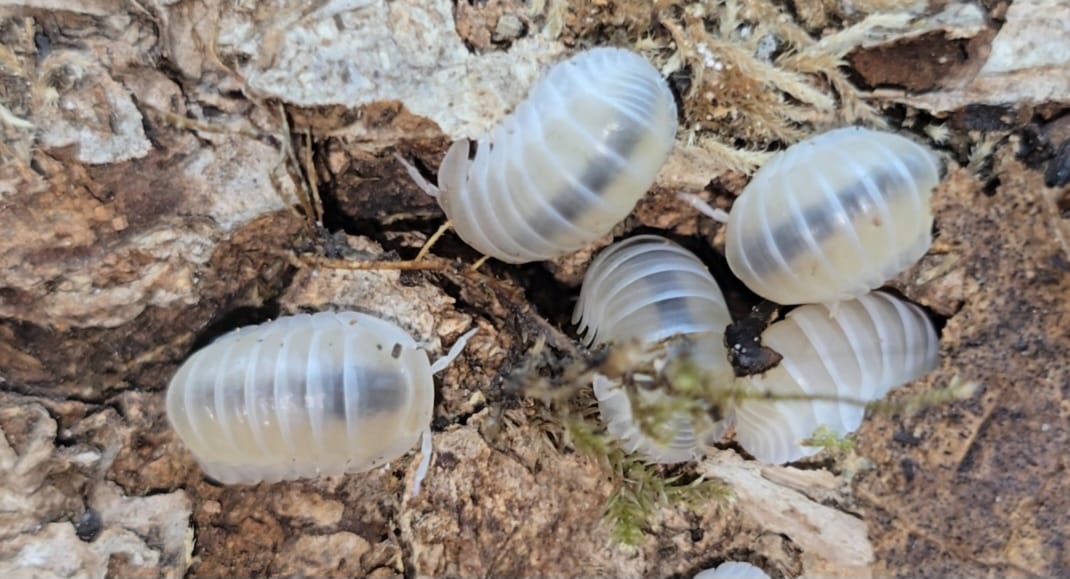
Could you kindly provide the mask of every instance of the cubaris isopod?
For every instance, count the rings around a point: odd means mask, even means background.
[[[751,564],[743,562],[726,562],[713,569],[706,569],[695,575],[692,579],[770,579],[768,574],[767,574],[759,568]]]
[[[430,431],[434,394],[432,375],[446,367],[459,353],[475,329],[461,337],[446,356],[432,364],[411,336],[392,323],[369,315],[353,312],[323,312],[285,317],[229,333],[192,355],[179,369],[169,384],[166,401],[168,419],[208,476],[227,484],[251,484],[366,471],[405,454],[423,436],[423,459],[415,477],[414,490],[418,490],[430,459]]]
[[[587,270],[573,317],[585,342],[596,344],[636,341],[649,346],[676,335],[695,337],[706,371],[732,376],[722,338],[724,330],[731,320],[724,297],[718,285],[701,260],[689,251],[667,239],[651,235],[639,235],[614,244],[598,255]],[[725,425],[717,424],[696,433],[696,426],[689,417],[677,417],[667,425],[671,440],[667,443],[647,437],[636,424],[630,399],[620,385],[601,375],[595,375],[594,389],[602,417],[610,433],[623,442],[626,451],[640,453],[653,462],[672,463],[690,460],[702,454],[703,440],[719,438]],[[640,390],[641,395],[655,399],[663,394],[656,390]]]
[[[826,303],[855,298],[879,287],[917,261],[931,247],[933,216],[930,206],[930,195],[941,179],[942,164],[933,151],[905,137],[880,131],[852,127],[833,130],[798,143],[778,154],[761,167],[731,207],[726,226],[726,257],[733,272],[755,293],[780,304]]]
[[[574,252],[606,234],[631,211],[652,184],[674,144],[677,122],[675,101],[663,77],[647,60],[629,50],[602,47],[588,50],[556,65],[536,84],[528,97],[486,137],[479,140],[471,159],[469,140],[457,140],[449,149],[438,171],[438,190],[423,182],[424,189],[436,197],[461,239],[484,254],[512,264],[544,260]]]
[[[789,312],[784,320],[772,324],[762,335],[762,343],[783,356],[779,365],[763,373],[738,379],[740,389],[761,394],[754,398],[743,398],[732,408],[737,440],[746,451],[762,462],[776,464],[793,461],[818,452],[820,448],[801,445],[822,425],[838,436],[857,430],[864,417],[864,407],[857,403],[880,400],[893,388],[920,378],[937,367],[939,348],[937,335],[927,315],[918,307],[882,292],[872,292],[857,299],[836,303],[834,307],[820,304],[802,306]],[[774,399],[763,399],[768,392]],[[807,400],[807,395],[821,398]]]

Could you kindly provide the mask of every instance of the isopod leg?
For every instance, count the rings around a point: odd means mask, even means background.
[[[438,198],[440,193],[439,189],[425,178],[420,173],[415,166],[404,158],[399,153],[395,152],[394,157],[402,166],[416,185],[425,193],[431,197]]]
[[[434,362],[431,366],[431,371],[433,374],[443,370],[457,357],[458,357],[463,350],[469,338],[477,332],[478,328],[474,328],[460,337],[451,347],[447,354]]]
[[[431,430],[429,429],[423,432],[421,439],[421,447],[420,451],[422,456],[413,480],[411,495],[414,497],[418,495],[422,487],[422,483],[426,477],[430,468],[433,449],[432,446],[432,437]]]
[[[723,210],[711,206],[705,201],[695,194],[684,192],[678,192],[677,197],[682,201],[686,202],[701,213],[720,223],[727,223],[728,219],[728,213]]]

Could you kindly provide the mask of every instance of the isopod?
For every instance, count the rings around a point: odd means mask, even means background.
[[[731,269],[748,288],[765,298],[781,304],[827,303],[855,298],[879,287],[917,261],[931,246],[933,217],[930,205],[931,193],[941,180],[942,165],[933,151],[905,137],[880,131],[851,127],[830,131],[793,145],[764,164],[736,200],[728,216],[726,230],[726,256]]]
[[[190,448],[205,474],[225,484],[251,484],[366,471],[405,454],[423,434],[423,458],[414,483],[416,491],[430,461],[430,431],[434,394],[432,375],[446,367],[460,352],[473,330],[457,341],[446,356],[432,364],[413,339],[396,325],[370,315],[353,312],[325,312],[284,317],[229,333],[192,355],[179,369],[169,384],[166,401],[168,418],[184,443]]]
[[[817,304],[802,306],[789,312],[784,320],[772,324],[762,335],[762,343],[784,356],[779,365],[761,374],[741,378],[741,387],[759,393],[768,393],[783,399],[743,398],[733,409],[737,440],[746,451],[762,462],[776,464],[793,461],[815,453],[821,449],[800,445],[822,425],[838,436],[858,429],[864,416],[864,406],[847,401],[870,402],[883,398],[891,389],[917,379],[936,368],[938,361],[938,339],[931,321],[920,308],[882,292],[872,292],[857,299],[829,305]]]
[[[598,255],[586,272],[573,318],[586,344],[622,343],[634,340],[644,344],[654,344],[672,336],[685,335],[696,337],[703,353],[702,362],[711,365],[708,371],[731,375],[723,342],[724,330],[731,320],[723,294],[704,264],[694,254],[667,239],[651,235],[640,235],[614,244]],[[639,452],[654,462],[671,463],[689,460],[700,454],[702,446],[699,437],[720,437],[720,424],[711,432],[698,433],[689,417],[676,418],[667,425],[672,440],[667,444],[647,436],[640,431],[634,420],[631,401],[618,384],[602,375],[596,375],[593,388],[608,431],[624,443],[626,452]],[[658,390],[639,390],[643,396],[657,397],[662,395]]]
[[[554,66],[535,86],[527,98],[485,138],[480,140],[471,159],[469,140],[457,140],[448,151],[438,172],[439,191],[427,188],[437,199],[461,239],[484,254],[512,264],[549,259],[573,252],[603,236],[628,215],[653,182],[673,146],[677,126],[675,102],[666,82],[647,60],[628,50],[604,47],[587,50]]]
[[[693,579],[770,579],[768,574],[767,574],[759,568],[751,564],[743,562],[726,562],[713,569],[706,569],[695,575]]]

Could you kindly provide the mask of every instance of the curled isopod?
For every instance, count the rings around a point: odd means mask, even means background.
[[[938,340],[930,320],[920,308],[882,292],[873,292],[857,299],[828,305],[806,305],[789,312],[785,319],[770,326],[762,335],[762,343],[783,355],[779,365],[763,373],[740,379],[740,387],[756,392],[773,394],[774,399],[744,398],[733,408],[737,439],[744,449],[760,461],[774,464],[788,462],[816,453],[820,449],[800,445],[822,425],[838,436],[857,430],[864,416],[864,407],[858,404],[881,399],[893,388],[915,380],[935,369],[938,363]]]
[[[439,202],[461,239],[484,254],[511,263],[538,261],[568,254],[607,234],[615,225],[626,217],[651,185],[673,146],[676,129],[676,109],[672,93],[656,69],[642,57],[624,49],[595,47],[556,65],[537,83],[527,99],[478,144],[471,160],[468,140],[453,143],[439,169]]]
[[[721,290],[702,262],[691,252],[664,238],[651,235],[641,235],[616,243],[599,254],[587,270],[573,317],[588,344],[636,342],[654,344],[672,336],[685,335],[697,338],[695,345],[703,353],[697,361],[710,367],[705,370],[731,376],[723,341],[723,333],[731,319]],[[646,436],[635,423],[630,399],[618,384],[603,376],[596,375],[593,388],[609,433],[624,442],[626,451],[643,453],[652,462],[671,463],[689,460],[701,453],[701,438],[718,438],[724,429],[720,424],[698,433],[690,417],[678,417],[668,424],[668,443]],[[664,395],[656,390],[640,390],[640,394],[653,400]]]
[[[826,303],[858,297],[880,286],[916,262],[930,248],[933,218],[930,206],[931,193],[941,179],[941,162],[931,150],[904,137],[880,131],[852,127],[834,130],[798,143],[775,156],[760,169],[733,204],[726,227],[726,255],[731,269],[753,292],[780,304]]]
[[[693,579],[770,579],[768,575],[759,568],[751,564],[743,562],[726,562],[713,569],[706,569],[695,575]]]
[[[428,465],[434,392],[432,377],[458,355],[472,331],[459,339],[446,356],[432,364],[411,336],[390,322],[356,312],[325,312],[284,317],[229,333],[192,355],[178,370],[167,390],[167,415],[175,430],[197,459],[205,474],[227,484],[249,484],[366,471],[401,456],[424,435],[423,458],[414,483],[417,490]]]

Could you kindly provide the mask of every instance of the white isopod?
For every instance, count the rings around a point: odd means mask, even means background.
[[[704,264],[691,252],[664,238],[651,235],[641,235],[616,243],[600,253],[587,270],[573,317],[587,344],[620,343],[635,340],[645,344],[653,344],[675,335],[695,336],[702,351],[701,363],[710,365],[708,371],[731,376],[723,341],[724,330],[731,320],[723,294]],[[609,432],[624,443],[626,452],[640,452],[653,462],[668,463],[687,461],[701,454],[704,439],[721,437],[723,425],[698,433],[688,416],[673,420],[668,426],[672,441],[668,443],[652,439],[641,432],[633,417],[631,401],[619,385],[604,376],[595,375],[594,388],[601,414]],[[663,395],[655,390],[639,390],[644,396],[657,397]]]
[[[853,127],[834,130],[795,144],[764,164],[734,203],[726,227],[726,257],[733,272],[755,293],[780,304],[826,303],[858,297],[878,287],[917,261],[930,248],[933,217],[930,206],[931,193],[941,179],[941,162],[931,150],[904,137],[885,132]]]
[[[751,564],[743,562],[726,562],[713,569],[706,569],[695,575],[693,579],[770,579],[768,575],[759,568]]]
[[[882,292],[872,292],[857,299],[838,303],[833,307],[818,304],[802,306],[788,313],[785,319],[771,325],[762,335],[762,343],[784,356],[779,365],[761,374],[740,378],[740,388],[786,396],[820,396],[822,400],[767,400],[747,398],[734,405],[733,412],[737,439],[744,449],[760,461],[775,464],[793,461],[818,452],[819,448],[800,446],[822,425],[838,436],[857,430],[864,416],[864,407],[835,399],[842,398],[869,402],[883,398],[889,390],[919,378],[936,368],[938,361],[938,339],[930,320],[920,308]]]
[[[365,471],[403,455],[423,435],[423,458],[415,480],[416,491],[430,461],[430,429],[434,396],[432,375],[456,357],[473,331],[461,337],[446,356],[432,364],[410,335],[391,323],[369,315],[353,312],[325,312],[284,317],[232,332],[193,354],[180,368],[169,384],[166,404],[169,421],[197,459],[205,474],[224,483],[250,484]]]
[[[624,49],[595,47],[556,65],[536,84],[529,97],[479,143],[471,160],[468,140],[459,140],[451,146],[438,171],[438,200],[461,239],[484,254],[512,264],[539,261],[571,253],[608,233],[615,225],[626,217],[647,191],[674,144],[677,123],[674,97],[658,71],[642,57]]]

